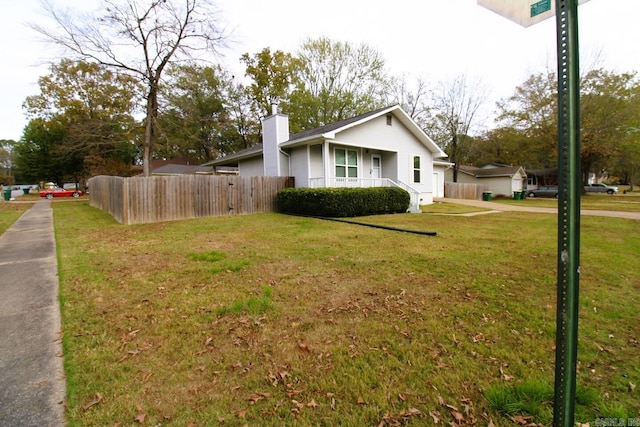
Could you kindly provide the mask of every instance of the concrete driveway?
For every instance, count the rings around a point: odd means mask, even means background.
[[[497,212],[502,212],[506,211],[544,213],[551,214],[557,214],[557,208],[536,207],[528,206],[521,206],[503,203],[461,199],[441,198],[434,198],[434,202],[450,203],[476,207],[490,210],[486,213]],[[580,215],[587,216],[597,216],[621,218],[629,219],[640,220],[640,212],[611,211],[601,210],[588,210],[582,209]]]

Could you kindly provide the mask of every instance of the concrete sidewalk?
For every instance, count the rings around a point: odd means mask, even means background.
[[[0,425],[5,426],[64,426],[65,379],[63,368],[56,251],[55,245],[51,204],[49,200],[42,199],[20,217],[0,238]]]

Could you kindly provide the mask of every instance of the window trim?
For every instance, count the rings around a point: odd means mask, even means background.
[[[422,160],[420,155],[412,154],[410,158],[411,176],[412,183],[418,184],[422,183]],[[418,165],[416,168],[416,159],[418,161]],[[416,181],[416,172],[418,179]]]
[[[358,150],[353,150],[348,148],[336,147],[334,149],[334,176],[337,178],[344,178],[348,179],[359,178],[359,154]],[[337,153],[339,150],[344,152],[345,163],[338,163],[337,158]],[[343,167],[345,170],[345,177],[340,177],[337,172],[338,167]],[[355,153],[355,164],[349,164],[349,153]],[[349,173],[351,171],[355,171],[355,176],[350,176]]]

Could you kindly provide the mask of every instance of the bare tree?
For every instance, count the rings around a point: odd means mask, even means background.
[[[421,128],[426,129],[431,117],[431,89],[424,78],[419,77],[410,82],[408,76],[404,74],[399,77],[394,78],[389,85],[389,92],[386,96],[391,104],[399,104]]]
[[[453,181],[457,182],[459,166],[464,154],[465,143],[471,134],[479,124],[479,111],[488,98],[488,92],[481,80],[475,80],[469,83],[464,75],[447,82],[440,82],[434,92],[433,107],[434,114],[431,122],[428,127],[429,134],[440,144],[448,155],[450,161],[454,163],[453,172]]]
[[[32,26],[36,31],[81,59],[95,62],[138,77],[145,85],[146,115],[143,148],[143,170],[145,177],[151,174],[150,164],[157,135],[158,97],[160,80],[167,65],[182,58],[191,57],[197,52],[215,53],[225,45],[226,37],[216,18],[216,10],[211,0],[103,0],[101,9],[92,16],[80,17],[55,9],[50,0],[43,0],[46,13],[55,21],[56,29],[51,29],[37,25]]]

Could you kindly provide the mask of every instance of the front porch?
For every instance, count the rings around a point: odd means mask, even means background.
[[[399,180],[395,181],[388,178],[355,178],[333,177],[326,178],[324,177],[309,178],[309,188],[358,188],[381,187],[398,187],[408,192],[410,196],[410,204],[408,212],[415,213],[421,213],[420,206],[420,192],[416,189],[405,183]]]

